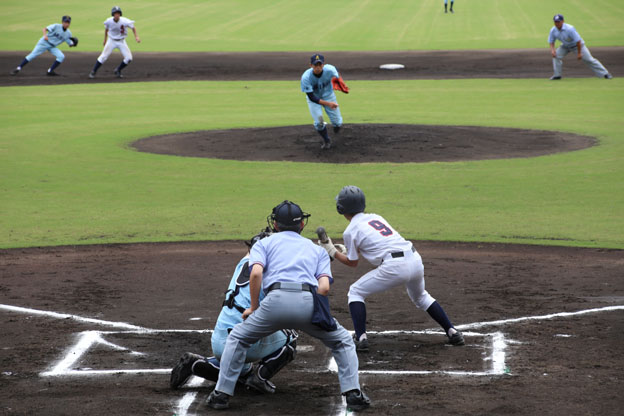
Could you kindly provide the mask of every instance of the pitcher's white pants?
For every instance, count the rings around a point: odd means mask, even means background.
[[[132,60],[132,54],[126,42],[125,38],[120,40],[115,40],[109,37],[100,56],[96,59],[102,64],[105,63],[113,51],[115,49],[119,49],[123,56],[123,62],[128,65]]]

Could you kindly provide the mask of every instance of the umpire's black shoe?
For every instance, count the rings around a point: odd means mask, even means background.
[[[172,370],[170,378],[170,386],[172,389],[176,389],[180,387],[186,383],[193,373],[192,372],[192,368],[194,363],[199,360],[203,359],[203,357],[199,355],[186,352],[180,359],[178,363]]]
[[[268,380],[262,378],[259,373],[259,366],[254,366],[251,372],[246,378],[244,383],[247,388],[254,390],[261,393],[267,393],[271,394],[275,393],[276,386]]]
[[[554,76],[550,77],[550,80],[560,80],[563,78],[560,76]]]
[[[371,402],[364,392],[360,390],[351,390],[345,393],[347,406],[348,409],[357,411],[362,410],[369,407]]]
[[[369,347],[369,342],[367,338],[365,338],[361,340],[356,339],[355,334],[353,339],[356,346],[356,352],[369,352],[370,346]]]
[[[209,396],[206,402],[208,406],[214,409],[220,410],[229,408],[229,396],[225,393],[220,392],[215,389]]]
[[[45,74],[48,76],[58,76],[61,75],[53,71],[49,71]]]
[[[449,336],[449,343],[454,346],[460,346],[465,345],[465,341],[462,333],[458,331],[453,334],[454,335]]]
[[[16,68],[9,73],[13,76],[17,75],[20,71],[20,69]]]

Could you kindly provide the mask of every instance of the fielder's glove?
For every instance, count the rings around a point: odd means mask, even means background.
[[[78,38],[74,37],[70,37],[70,41],[71,40],[73,44],[69,47],[75,47],[77,46],[79,42]]]
[[[334,90],[339,90],[346,94],[350,93],[349,92],[349,89],[344,82],[342,78],[343,77],[333,77],[331,81],[332,81],[332,85]]]

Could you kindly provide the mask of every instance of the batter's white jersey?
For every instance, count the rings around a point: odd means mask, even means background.
[[[404,252],[411,251],[413,246],[412,243],[406,240],[394,229],[389,224],[384,218],[376,214],[362,213],[358,213],[351,220],[349,225],[343,233],[343,238],[348,254],[348,258],[353,261],[359,259],[358,252],[368,261],[375,266],[379,266],[384,258],[395,252]]]
[[[103,23],[108,31],[108,37],[114,40],[118,40],[125,39],[128,35],[128,30],[134,28],[134,21],[131,20],[122,16],[119,19],[119,21],[115,22],[114,17],[110,17]]]

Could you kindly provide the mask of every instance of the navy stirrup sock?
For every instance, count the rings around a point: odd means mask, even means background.
[[[22,68],[27,64],[30,62],[25,58],[24,58],[22,62],[19,66],[21,68]]]
[[[57,60],[58,61],[55,61],[49,69],[48,72],[50,72],[55,71],[53,70],[59,66],[62,63]]]
[[[359,340],[361,335],[366,332],[366,310],[365,303],[357,301],[349,303],[349,308],[353,323],[355,332],[356,339]]]
[[[92,72],[97,72],[97,71],[102,64],[103,63],[101,63],[97,60],[96,59],[96,63],[93,68]]]
[[[128,65],[122,61],[118,67],[117,66],[117,71],[120,71]]]
[[[326,126],[322,129],[324,130],[317,130],[318,132],[324,140],[325,142],[329,142],[330,140],[328,133],[327,127]]]
[[[436,300],[427,310],[429,314],[436,322],[442,326],[448,336],[448,330],[453,327],[453,326],[445,312]]]

